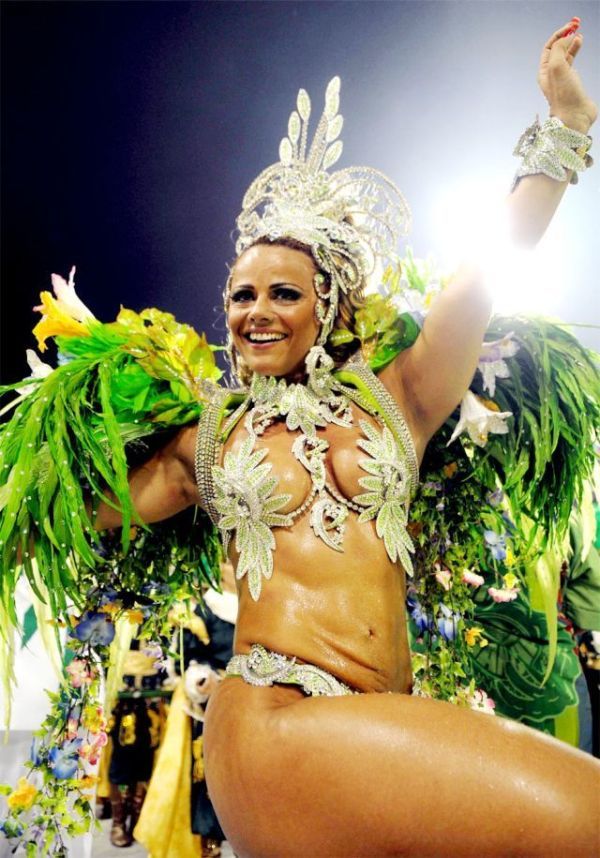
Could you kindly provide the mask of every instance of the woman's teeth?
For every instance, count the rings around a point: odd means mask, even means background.
[[[282,333],[267,333],[251,332],[246,334],[246,338],[251,342],[273,342],[278,341],[283,339],[287,336]]]

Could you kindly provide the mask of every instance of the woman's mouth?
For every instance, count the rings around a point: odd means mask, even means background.
[[[262,349],[267,348],[287,338],[287,335],[281,332],[269,331],[249,331],[243,335],[245,340],[254,348]]]

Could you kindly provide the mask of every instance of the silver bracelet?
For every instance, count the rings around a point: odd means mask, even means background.
[[[522,159],[513,181],[512,192],[521,178],[528,175],[543,174],[560,182],[566,181],[571,171],[570,184],[576,184],[578,180],[578,171],[583,171],[594,163],[588,152],[593,139],[589,136],[569,128],[558,117],[549,117],[541,125],[537,116],[535,122],[523,133],[516,146],[513,154]]]

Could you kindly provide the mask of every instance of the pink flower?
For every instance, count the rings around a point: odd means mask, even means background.
[[[106,732],[100,732],[95,736],[93,741],[89,743],[84,743],[79,750],[80,757],[88,761],[92,766],[97,764],[101,753],[101,749],[107,744],[108,738]]]
[[[79,723],[78,719],[74,718],[69,718],[67,722],[66,736],[68,740],[73,739],[77,737],[79,727]]]
[[[506,588],[498,589],[490,586],[487,591],[494,601],[498,603],[503,603],[512,601],[516,599],[519,592],[519,588]]]
[[[69,675],[72,687],[78,688],[85,684],[88,685],[94,680],[94,674],[89,665],[84,661],[80,659],[75,659],[66,667],[66,671]]]
[[[436,581],[440,584],[445,591],[449,591],[452,586],[452,573],[447,569],[441,567],[437,562],[434,566],[435,572],[435,577]]]
[[[495,702],[481,689],[476,689],[468,699],[469,706],[475,710],[490,714],[494,714],[495,706]]]
[[[461,581],[474,587],[481,586],[484,582],[484,577],[467,569],[464,569],[462,575]]]

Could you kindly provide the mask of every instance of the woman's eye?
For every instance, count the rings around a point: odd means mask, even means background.
[[[241,289],[231,293],[230,300],[235,303],[240,303],[254,299],[251,290],[247,289]]]
[[[301,297],[301,293],[294,289],[286,287],[278,287],[274,291],[274,296],[279,299],[289,301],[298,301]]]

